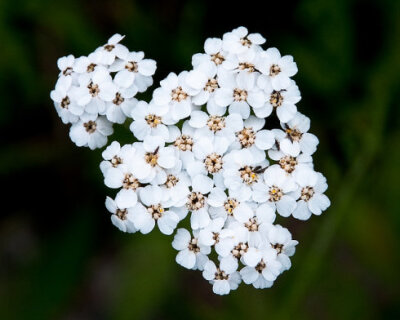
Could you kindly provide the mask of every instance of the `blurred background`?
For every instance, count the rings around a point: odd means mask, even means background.
[[[1,200],[0,243],[0,319],[323,319],[400,319],[399,251],[400,247],[400,130],[399,126],[400,70],[400,2],[385,0],[318,0],[272,1],[234,3],[230,1],[206,1],[56,0],[0,0],[0,7],[0,151]],[[315,157],[315,168],[327,175],[332,206],[321,216],[302,222],[289,219],[281,221],[300,243],[294,256],[292,269],[279,277],[273,288],[262,291],[244,285],[226,297],[215,296],[199,272],[185,270],[174,262],[176,252],[171,246],[172,239],[154,230],[149,236],[123,234],[111,225],[103,200],[111,192],[104,187],[99,167],[101,152],[76,147],[68,138],[69,128],[60,122],[49,97],[58,75],[57,58],[68,54],[87,55],[116,32],[127,35],[123,43],[131,50],[142,50],[158,63],[155,85],[171,71],[179,72],[190,67],[191,55],[201,51],[206,37],[219,37],[241,24],[253,32],[259,32],[267,38],[267,46],[277,46],[283,54],[292,54],[300,69],[295,78],[304,97],[297,108],[311,118],[311,131],[319,137],[320,145]],[[129,131],[121,128],[114,137],[124,142],[133,141]]]

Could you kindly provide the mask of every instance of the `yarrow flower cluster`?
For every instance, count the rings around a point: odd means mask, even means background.
[[[246,28],[240,27],[217,38],[206,39],[203,52],[192,56],[193,70],[169,74],[154,91],[150,103],[134,99],[135,93],[144,91],[151,85],[156,66],[154,60],[144,59],[144,53],[129,52],[120,42],[123,37],[117,34],[110,38],[108,43],[86,57],[75,59],[72,55],[59,59],[60,76],[55,89],[51,94],[57,111],[64,123],[72,123],[70,138],[79,146],[88,146],[93,149],[104,146],[112,130],[112,123],[124,123],[127,118],[131,119],[130,128],[136,142],[122,146],[115,140],[102,152],[103,160],[100,165],[106,186],[116,190],[115,198],[107,197],[106,205],[114,225],[124,232],[148,234],[156,227],[165,235],[175,234],[171,245],[177,250],[176,262],[185,268],[202,271],[203,277],[211,283],[216,294],[227,294],[242,282],[261,288],[271,287],[278,276],[291,267],[291,258],[298,243],[287,229],[275,223],[276,215],[304,220],[322,213],[331,203],[325,194],[327,183],[324,176],[314,170],[312,157],[318,145],[318,138],[309,132],[311,119],[297,111],[296,103],[301,100],[300,91],[292,78],[298,71],[292,56],[282,56],[276,48],[261,48],[266,41],[259,33],[248,33]],[[281,128],[269,128],[269,116],[278,118]],[[187,217],[189,229],[177,226]]]

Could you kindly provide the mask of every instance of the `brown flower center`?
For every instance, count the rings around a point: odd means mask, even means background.
[[[145,116],[145,119],[148,125],[153,128],[157,127],[158,125],[162,123],[161,117],[154,114],[149,114]]]
[[[122,160],[120,157],[116,156],[115,156],[111,159],[111,163],[113,167],[116,167],[124,162]]]
[[[100,92],[99,87],[98,85],[93,83],[94,82],[90,82],[88,86],[87,87],[89,90],[89,95],[90,93],[92,97],[96,97],[99,93]]]
[[[255,65],[250,63],[244,62],[240,62],[242,63],[239,63],[238,69],[241,70],[245,70],[249,72],[250,73],[255,71]]]
[[[175,176],[171,174],[168,174],[167,179],[165,183],[165,185],[167,188],[171,188],[175,186],[176,186],[179,181],[179,179]]]
[[[279,163],[280,167],[288,173],[292,173],[295,169],[297,164],[297,159],[291,156],[285,156],[279,160]]]
[[[308,201],[312,198],[315,192],[313,188],[314,187],[306,187],[302,188],[301,195],[301,200]]]
[[[249,128],[245,128],[240,131],[236,133],[236,135],[243,148],[247,148],[252,146],[255,143],[256,135],[252,128],[250,126]]]
[[[115,47],[115,46],[111,44],[108,44],[104,46],[104,49],[109,52],[111,52]]]
[[[248,94],[246,90],[244,90],[236,88],[233,92],[233,96],[235,101],[246,101]]]
[[[125,65],[125,69],[126,69],[131,72],[138,72],[138,66],[137,62],[131,61],[130,61]]]
[[[277,243],[275,244],[271,244],[271,247],[277,251],[277,255],[278,254],[282,253],[283,249],[283,246],[285,245]]]
[[[179,102],[183,101],[184,100],[188,97],[188,94],[184,91],[183,91],[182,87],[178,86],[180,87],[176,87],[178,88],[172,90],[171,93],[172,100]]]
[[[70,105],[70,100],[68,96],[67,96],[63,98],[60,104],[61,108],[63,108],[68,109],[69,103]]]
[[[251,218],[250,220],[245,223],[245,227],[251,232],[259,231],[258,230],[258,225],[259,227],[257,220],[255,218]]]
[[[204,207],[205,203],[205,199],[204,195],[199,192],[191,192],[188,197],[188,202],[187,200],[186,206],[188,209],[193,211],[198,210]]]
[[[150,166],[155,167],[157,164],[159,155],[158,154],[158,147],[155,152],[147,152],[145,155],[145,160]]]
[[[255,172],[253,167],[251,166],[247,166],[247,165],[239,169],[240,175],[244,183],[248,184],[246,185],[251,185],[256,182],[258,181],[258,174]]]
[[[269,76],[274,76],[278,75],[281,71],[281,69],[280,69],[279,65],[274,64],[272,65],[271,66],[269,72]]]
[[[214,133],[221,130],[225,127],[225,118],[221,116],[210,116],[207,122],[207,126],[210,128],[208,129],[214,132]]]
[[[242,45],[245,46],[249,47],[250,48],[252,44],[252,42],[246,37],[240,39]]]
[[[190,136],[184,135],[182,135],[176,139],[174,143],[174,146],[178,148],[182,151],[191,151],[193,146],[193,140]]]
[[[210,79],[209,79],[204,88],[204,90],[209,92],[211,93],[215,91],[218,87],[218,83],[216,79],[214,78]]]
[[[211,55],[211,61],[212,61],[217,65],[219,65],[223,63],[225,59],[223,55],[219,52],[218,53]]]
[[[217,267],[217,271],[215,273],[215,280],[228,280],[229,278],[229,276],[223,271],[218,268]]]
[[[90,121],[86,123],[84,123],[84,126],[87,132],[90,134],[94,133],[96,130],[97,125],[95,121]]]
[[[235,208],[239,205],[239,203],[236,199],[232,198],[230,198],[225,201],[224,206],[225,211],[230,215],[233,215],[233,212]]]
[[[123,103],[125,99],[123,98],[119,92],[117,92],[115,97],[112,101],[114,104],[118,106]]]
[[[284,99],[281,93],[281,91],[275,91],[275,90],[271,93],[270,100],[270,104],[275,108],[280,107],[282,104]]]
[[[247,243],[244,243],[240,242],[239,244],[235,246],[233,250],[231,252],[233,256],[239,259],[247,252],[248,248],[248,247]]]
[[[266,268],[266,264],[262,259],[256,266],[255,268],[257,272],[262,273],[262,271]]]
[[[212,153],[206,157],[204,161],[206,169],[209,173],[215,173],[219,172],[222,168],[223,163],[222,158],[222,156],[216,153]]]
[[[90,73],[94,71],[96,66],[96,64],[92,63],[88,65],[87,68],[87,72]]]
[[[127,209],[117,209],[115,214],[118,218],[122,220],[126,220],[128,218],[126,217],[128,212],[127,213]]]
[[[73,70],[71,67],[67,67],[67,68],[62,71],[64,72],[62,72],[64,76],[71,75]]]
[[[283,193],[281,189],[275,186],[271,186],[269,192],[270,197],[269,200],[271,202],[276,202],[280,200],[283,195]]]
[[[286,132],[288,137],[291,142],[296,141],[300,141],[300,140],[302,136],[302,132],[301,132],[297,129],[294,128],[294,129],[287,128],[285,131]]]
[[[192,238],[188,245],[188,249],[193,252],[196,253],[200,252],[200,247],[198,246],[198,242],[197,238]]]
[[[161,204],[156,204],[158,205],[152,205],[149,207],[147,207],[147,212],[151,214],[153,219],[155,220],[159,220],[157,219],[161,218],[165,211]]]
[[[131,189],[134,191],[141,186],[140,185],[139,181],[132,175],[134,174],[129,173],[125,175],[123,182],[123,188],[126,189]]]

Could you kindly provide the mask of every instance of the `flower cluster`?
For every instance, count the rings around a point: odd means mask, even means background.
[[[327,188],[326,180],[322,174],[314,171],[312,155],[316,151],[318,139],[308,131],[310,127],[310,119],[297,111],[296,103],[300,101],[300,91],[292,78],[297,72],[297,67],[291,56],[282,56],[275,47],[264,50],[261,46],[266,40],[258,33],[248,33],[246,28],[241,27],[223,35],[223,39],[213,38],[207,39],[204,46],[205,53],[195,54],[192,59],[193,70],[169,74],[154,91],[151,102],[133,100],[132,106],[124,109],[124,115],[133,118],[130,127],[136,142],[122,146],[115,140],[102,152],[103,160],[100,166],[106,186],[117,190],[114,198],[106,197],[106,207],[110,211],[112,222],[123,232],[149,234],[156,226],[165,235],[175,234],[172,245],[178,252],[176,260],[182,267],[202,271],[203,277],[211,283],[216,294],[227,294],[242,282],[261,288],[271,287],[276,278],[291,267],[291,258],[298,243],[287,229],[275,223],[276,216],[308,220],[312,214],[319,215],[330,206],[330,201],[324,194]],[[120,96],[143,89],[149,84],[155,65],[148,62],[138,85],[138,73],[132,77],[126,66],[133,61],[121,48],[111,58],[105,46],[101,48],[104,63],[108,63],[110,69],[118,72],[106,87],[118,88]],[[106,115],[103,121],[109,121],[110,101],[103,110],[95,101],[96,108],[87,103],[82,114]],[[278,117],[281,128],[268,128],[268,116]],[[66,112],[74,113],[58,106],[63,119],[71,119]],[[119,38],[114,36],[108,41],[117,49]],[[176,228],[187,217],[189,228]],[[94,76],[77,82],[94,83]],[[53,96],[66,96],[57,87]],[[104,89],[100,81],[98,87]]]
[[[72,55],[58,59],[59,77],[55,87],[51,94],[51,98],[54,102],[55,108],[63,123],[72,125],[70,129],[70,138],[78,146],[86,146],[93,150],[107,145],[107,137],[113,133],[112,123],[123,124],[127,117],[131,118],[131,113],[137,102],[134,96],[139,92],[144,92],[153,82],[152,76],[157,68],[154,60],[144,59],[144,52],[130,52],[126,47],[119,43],[124,37],[116,33],[108,40],[107,44],[103,45],[87,56],[76,58]]]

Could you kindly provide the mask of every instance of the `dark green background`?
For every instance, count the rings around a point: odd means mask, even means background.
[[[239,4],[222,1],[93,1],[60,0],[54,1],[0,0],[0,173],[2,185],[0,235],[0,319],[336,319],[400,319],[399,292],[400,172],[399,88],[400,60],[400,1],[322,0],[243,2]],[[332,206],[321,216],[302,222],[286,219],[285,224],[300,242],[290,270],[279,277],[273,288],[260,291],[244,285],[227,297],[214,296],[199,272],[186,271],[174,262],[175,253],[170,244],[173,239],[154,231],[148,236],[122,234],[112,226],[103,204],[108,190],[104,187],[98,166],[102,152],[75,147],[68,137],[68,129],[58,118],[49,97],[57,77],[56,59],[71,53],[77,56],[86,55],[117,32],[127,36],[124,42],[131,50],[141,50],[158,62],[156,84],[171,71],[177,72],[189,68],[192,54],[201,51],[206,37],[219,36],[240,25],[245,25],[253,32],[261,32],[268,40],[266,45],[278,47],[282,53],[294,55],[300,71],[295,78],[304,97],[297,108],[311,118],[311,131],[319,137],[320,145],[315,157],[315,168],[327,175]],[[116,138],[129,143],[132,138],[128,130],[117,130]]]

